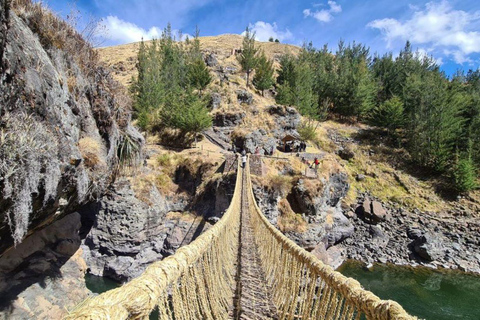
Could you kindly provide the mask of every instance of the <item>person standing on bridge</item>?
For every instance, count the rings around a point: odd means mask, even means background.
[[[242,159],[242,168],[245,168],[247,160],[247,156],[245,152],[242,152],[241,161]]]

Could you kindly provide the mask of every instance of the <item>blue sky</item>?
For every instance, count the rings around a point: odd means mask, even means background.
[[[480,68],[480,0],[403,1],[339,0],[305,1],[283,0],[249,0],[237,1],[215,0],[147,0],[143,1],[123,0],[77,0],[75,4],[84,20],[89,17],[101,19],[106,28],[103,45],[112,45],[132,42],[159,36],[169,21],[173,29],[180,30],[185,34],[193,34],[197,24],[202,36],[230,33],[241,34],[247,25],[252,27],[260,41],[267,41],[269,37],[278,38],[281,42],[300,45],[305,41],[312,41],[315,47],[319,48],[326,44],[334,51],[340,39],[348,43],[355,41],[369,46],[372,52],[381,54],[391,51],[395,56],[405,44],[406,40],[410,40],[414,48],[421,53],[433,56],[447,74],[451,74],[458,68],[466,70]],[[71,12],[72,4],[62,0],[43,0],[47,5],[61,16],[65,17]]]

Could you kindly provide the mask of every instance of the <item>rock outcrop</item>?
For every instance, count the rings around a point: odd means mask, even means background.
[[[142,143],[142,138],[129,124],[130,116],[126,109],[121,90],[104,69],[95,65],[94,51],[72,30],[39,30],[41,25],[54,16],[36,4],[25,4],[26,8],[22,9],[22,16],[18,16],[11,9],[8,30],[2,46],[3,52],[0,103],[0,114],[2,118],[0,129],[6,138],[0,147],[0,205],[2,209],[0,223],[0,254],[15,243],[19,243],[30,233],[77,209],[90,198],[99,196],[111,180],[118,161],[117,148],[122,143],[124,135],[131,135],[132,140]],[[77,52],[66,52],[64,47],[76,45]],[[59,32],[58,37],[50,39],[46,36],[50,32]]]
[[[99,276],[105,276],[120,282],[125,282],[140,275],[151,263],[173,254],[179,247],[190,243],[216,221],[213,217],[220,218],[228,207],[233,191],[234,181],[234,175],[230,175],[219,181],[213,181],[205,186],[202,193],[193,198],[194,190],[191,197],[187,199],[179,198],[171,198],[164,196],[153,186],[150,191],[148,203],[137,198],[127,179],[120,179],[112,185],[108,194],[101,198],[99,202],[91,205],[83,211],[84,226],[91,226],[82,245],[89,273]],[[180,213],[188,209],[197,212],[197,216]],[[182,177],[187,182],[194,182],[191,177]],[[195,185],[183,186],[192,190]]]
[[[130,124],[129,101],[121,88],[97,62],[95,53],[79,34],[38,3],[23,1],[12,2],[0,0],[0,135],[0,264],[0,294],[2,302],[0,317],[23,319],[33,318],[42,319],[61,318],[67,307],[71,307],[85,298],[87,293],[83,278],[86,267],[80,247],[80,215],[75,212],[93,199],[100,197],[114,178],[122,155],[119,148],[127,139],[141,146],[143,138]]]
[[[0,258],[0,294],[2,298],[0,302],[0,319],[60,319],[66,312],[66,308],[70,308],[86,298],[89,292],[84,286],[84,274],[87,267],[82,257],[82,250],[80,246],[80,238],[78,233],[81,226],[80,214],[76,212],[68,215],[29,237],[21,243],[3,254]]]

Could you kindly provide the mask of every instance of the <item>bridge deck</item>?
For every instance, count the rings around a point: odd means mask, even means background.
[[[267,287],[264,272],[262,268],[254,237],[253,231],[250,222],[250,216],[248,208],[248,200],[245,179],[245,175],[243,175],[242,188],[242,201],[238,260],[236,280],[237,284],[234,301],[233,319],[237,320],[264,319],[278,319],[277,312],[270,295],[271,290]]]

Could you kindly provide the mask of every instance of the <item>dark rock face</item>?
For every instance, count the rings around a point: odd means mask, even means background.
[[[9,1],[0,0],[0,129],[7,133],[7,140],[0,142],[0,293],[2,303],[0,318],[27,319],[59,319],[65,314],[65,307],[70,308],[85,298],[87,294],[83,278],[86,267],[80,246],[79,232],[84,236],[88,228],[81,228],[79,211],[90,199],[100,197],[112,181],[118,160],[117,150],[124,137],[128,136],[139,144],[143,143],[143,138],[130,124],[130,115],[126,108],[128,102],[117,83],[112,80],[108,72],[96,64],[93,51],[71,30],[61,30],[75,35],[67,40],[79,50],[67,50],[58,43],[49,42],[44,29],[35,24],[35,19],[22,18],[9,9]],[[23,17],[28,15],[30,3],[25,1],[26,10],[19,10]],[[51,32],[58,31],[53,23]],[[36,35],[32,30],[45,33]]]
[[[71,308],[77,303],[86,298],[89,292],[84,285],[84,274],[86,266],[82,258],[82,252],[80,248],[80,238],[78,232],[80,228],[80,214],[75,213],[68,215],[29,237],[16,247],[3,254],[0,260],[0,294],[2,298],[0,302],[0,319],[60,319],[66,314],[66,308]]]
[[[216,55],[213,53],[209,53],[205,58],[205,63],[210,67],[214,67],[218,65],[218,61]]]
[[[351,237],[354,232],[354,228],[352,224],[343,214],[339,204],[339,200],[344,197],[348,188],[348,184],[346,178],[341,174],[332,174],[329,180],[322,182],[318,180],[308,180],[300,179],[292,189],[287,199],[294,211],[302,214],[308,223],[306,232],[288,232],[285,234],[299,245],[309,251],[314,250],[314,254],[325,262],[338,267],[343,261],[343,251],[336,248],[336,245]],[[262,211],[272,224],[276,225],[278,220],[279,215],[278,204],[281,199],[280,195],[273,193],[266,188],[262,188],[254,185],[254,193],[257,202]]]
[[[150,264],[174,253],[179,247],[190,243],[211,225],[206,221],[212,217],[220,218],[228,207],[233,193],[234,175],[229,175],[223,180],[206,185],[204,193],[196,199],[186,199],[182,198],[170,199],[161,195],[155,187],[151,189],[149,198],[151,203],[146,203],[137,199],[127,180],[121,179],[112,186],[110,193],[103,197],[97,205],[90,208],[84,214],[84,220],[91,219],[92,226],[82,245],[86,262],[90,273],[100,276],[106,276],[121,282],[128,281],[140,275]],[[197,212],[198,216],[186,216],[178,212],[188,209]],[[192,180],[184,177],[185,181]]]
[[[478,241],[474,240],[471,235],[480,232],[480,225],[474,217],[468,218],[450,216],[439,220],[438,213],[421,212],[417,210],[413,212],[408,212],[402,209],[391,207],[386,203],[381,203],[375,200],[370,200],[368,195],[364,197],[363,204],[357,207],[355,215],[351,210],[347,215],[356,229],[353,235],[340,244],[346,251],[346,256],[351,259],[361,260],[368,264],[377,262],[384,263],[392,263],[402,265],[422,265],[435,268],[440,267],[451,269],[459,269],[465,271],[480,272],[480,261],[477,257],[478,253]],[[374,202],[378,202],[387,213],[384,220],[377,220],[374,224],[358,212],[364,209],[371,215]]]
[[[245,90],[238,90],[236,91],[237,95],[237,98],[239,103],[246,103],[247,105],[251,105],[253,102],[253,95],[247,91]]]
[[[244,112],[240,112],[242,113],[217,113],[213,121],[214,126],[221,127],[233,127],[238,125],[241,124],[246,115]]]

